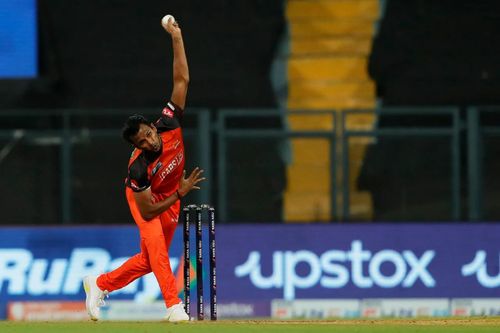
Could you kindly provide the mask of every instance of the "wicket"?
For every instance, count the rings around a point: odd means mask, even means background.
[[[215,209],[207,204],[199,205],[195,205],[191,204],[183,207],[184,219],[183,231],[184,247],[184,300],[186,312],[191,319],[190,308],[190,289],[191,285],[190,268],[190,228],[191,216],[194,210],[196,217],[196,232],[195,236],[196,248],[196,267],[197,289],[197,316],[198,320],[204,320],[203,280],[203,246],[202,237],[203,211],[205,210],[208,214],[209,257],[210,301],[210,306],[211,320],[217,320],[216,280],[216,258],[215,225]]]

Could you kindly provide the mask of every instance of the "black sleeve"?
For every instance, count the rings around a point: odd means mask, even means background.
[[[161,117],[156,121],[155,126],[159,129],[166,130],[170,130],[175,129],[181,126],[183,115],[184,110],[171,101],[169,101],[162,111]]]
[[[148,178],[147,171],[147,165],[143,165],[140,159],[136,159],[130,166],[129,169],[128,176],[126,180],[126,185],[131,188],[135,192],[141,192],[147,189],[151,184]]]

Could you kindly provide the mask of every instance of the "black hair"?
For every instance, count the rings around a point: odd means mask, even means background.
[[[141,124],[144,124],[149,126],[151,123],[143,116],[138,114],[134,114],[134,115],[129,116],[122,129],[122,137],[128,142],[132,144],[134,144],[133,140],[132,142],[132,137],[136,135],[138,133]]]

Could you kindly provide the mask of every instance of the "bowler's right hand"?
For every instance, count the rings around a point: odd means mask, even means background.
[[[178,24],[174,19],[170,19],[167,24],[164,24],[162,21],[162,27],[173,37],[182,35],[181,34],[181,30]]]

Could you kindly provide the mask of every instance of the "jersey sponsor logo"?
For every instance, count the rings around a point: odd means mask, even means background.
[[[160,177],[162,181],[174,170],[182,163],[183,159],[183,152],[181,151],[173,158],[165,169],[160,173]]]
[[[162,112],[162,114],[170,118],[173,118],[174,114],[173,111],[166,107],[165,107]]]
[[[153,176],[159,171],[162,166],[162,163],[160,162],[158,162],[156,166],[153,168],[152,172],[152,176]]]
[[[176,140],[172,145],[173,150],[174,149],[177,149],[180,144],[180,140]]]

